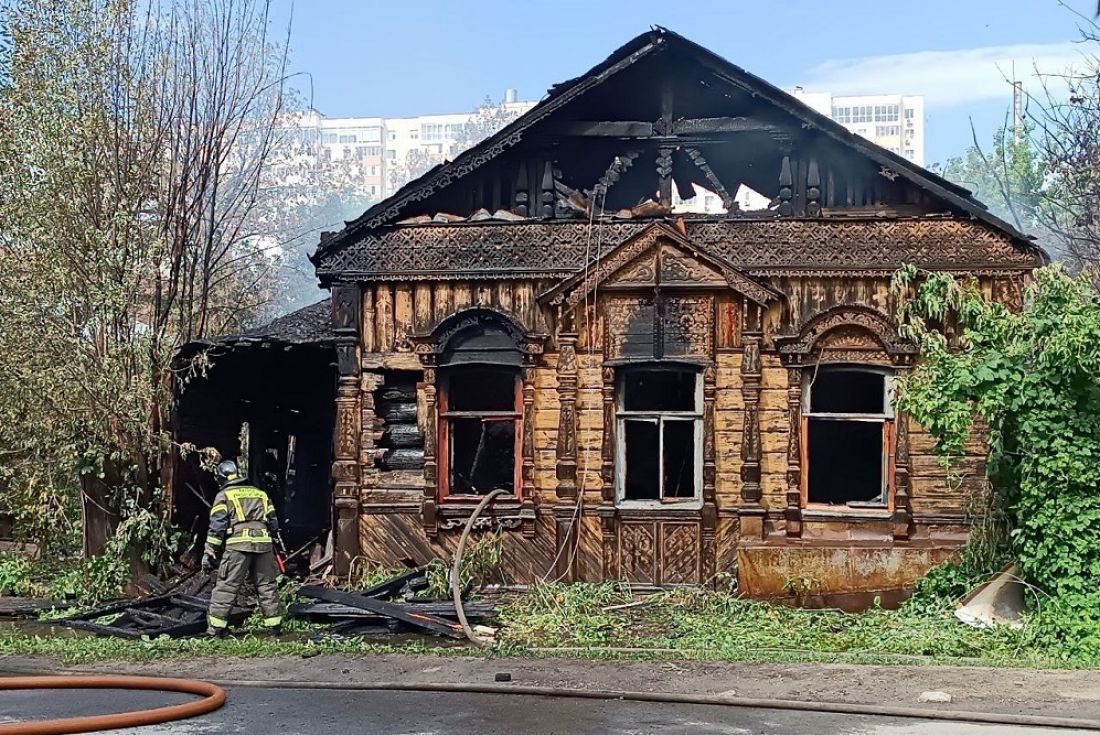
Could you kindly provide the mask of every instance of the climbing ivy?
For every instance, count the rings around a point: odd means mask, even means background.
[[[919,345],[922,358],[911,374],[899,382],[898,404],[937,438],[939,452],[948,457],[961,456],[966,437],[976,426],[988,432],[990,476],[995,490],[993,498],[1008,519],[1007,543],[1026,579],[1050,597],[1039,595],[1035,631],[1065,645],[1100,650],[1100,298],[1086,276],[1072,277],[1056,266],[1039,269],[1022,293],[1022,308],[1014,310],[989,298],[975,281],[941,273],[926,273],[909,266],[895,274],[893,288],[899,299],[899,318],[904,334]]]

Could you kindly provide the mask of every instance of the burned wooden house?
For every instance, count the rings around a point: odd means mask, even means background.
[[[502,529],[505,577],[513,582],[622,579],[650,585],[700,583],[735,572],[743,591],[762,596],[785,595],[794,579],[811,596],[847,595],[849,600],[899,590],[965,542],[967,496],[984,481],[981,443],[976,437],[961,480],[950,480],[933,453],[932,438],[893,409],[891,386],[916,360],[914,347],[898,335],[888,282],[901,264],[975,275],[998,299],[1018,300],[1021,284],[1046,258],[1025,236],[991,214],[964,189],[860,138],[773,86],[674,33],[656,28],[637,37],[588,72],[554,87],[536,108],[477,146],[431,171],[322,240],[313,260],[321,285],[332,293],[328,345],[336,371],[333,404],[310,406],[317,417],[331,416],[332,530],[341,564],[359,555],[378,562],[448,555],[481,496],[503,488],[480,527]],[[721,213],[685,213],[676,203],[699,190],[721,199]],[[761,194],[766,205],[753,211],[738,205],[739,190]],[[324,371],[296,376],[301,384],[330,379]]]

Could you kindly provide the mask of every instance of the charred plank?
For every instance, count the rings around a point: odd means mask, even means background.
[[[416,612],[403,605],[357,594],[315,587],[303,587],[299,593],[305,596],[330,602],[343,604],[371,612],[446,636],[458,639],[465,637],[462,626],[440,617]]]

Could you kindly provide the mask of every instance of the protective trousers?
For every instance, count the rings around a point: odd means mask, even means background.
[[[224,552],[219,568],[217,581],[211,596],[207,620],[212,629],[223,629],[228,627],[229,614],[245,581],[251,580],[256,587],[258,600],[264,618],[263,626],[272,628],[282,624],[277,585],[278,571],[273,551],[242,551],[229,546]]]

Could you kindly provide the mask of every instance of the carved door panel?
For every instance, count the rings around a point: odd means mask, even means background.
[[[618,521],[618,560],[619,576],[632,583],[661,585],[672,584],[701,584],[701,542],[700,523],[677,521]]]

